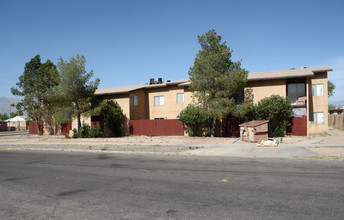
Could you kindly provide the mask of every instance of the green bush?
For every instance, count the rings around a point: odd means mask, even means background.
[[[112,132],[114,136],[121,136],[122,134],[121,130],[122,124],[123,112],[121,108],[118,103],[111,100],[109,101],[101,101],[95,109],[94,114],[100,116],[101,121],[103,121],[105,126]]]
[[[99,138],[103,136],[103,133],[100,126],[98,125],[96,125],[92,127],[90,131],[90,137],[95,138]]]
[[[86,138],[90,137],[90,126],[86,124],[83,124],[79,130],[79,137],[82,138]]]
[[[282,128],[276,128],[273,132],[273,137],[284,137],[285,135],[285,130]]]
[[[73,137],[74,139],[79,137],[78,131],[74,128],[72,131],[73,131],[72,139]]]
[[[86,124],[83,124],[80,128],[78,132],[74,127],[73,132],[72,138],[86,138],[90,137],[90,126]]]
[[[179,113],[178,118],[181,121],[186,125],[188,126],[189,130],[189,136],[202,136],[202,128],[207,127],[207,129],[210,125],[211,121],[206,111],[200,107],[198,106],[191,105],[189,104],[186,108]]]
[[[284,136],[286,126],[289,125],[289,120],[292,114],[292,110],[291,101],[286,97],[284,98],[278,95],[273,95],[271,96],[263,99],[259,101],[259,102],[255,109],[256,119],[261,119],[270,120],[270,124],[272,131],[274,137],[279,137]]]

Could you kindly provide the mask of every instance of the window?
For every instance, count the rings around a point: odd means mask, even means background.
[[[311,123],[314,124],[324,124],[324,113],[322,112],[313,112],[311,115]]]
[[[294,103],[296,102],[299,97],[303,97],[306,96],[305,87],[305,83],[289,83],[291,84],[287,84],[287,95],[291,102]]]
[[[323,96],[323,84],[312,84],[312,92],[311,90],[312,96]]]
[[[164,96],[154,96],[154,104],[155,106],[164,105]]]
[[[130,96],[130,105],[133,106],[137,106],[138,104],[138,97],[136,96]]]
[[[177,97],[176,95],[177,99],[177,103],[184,103],[184,93],[177,93]]]

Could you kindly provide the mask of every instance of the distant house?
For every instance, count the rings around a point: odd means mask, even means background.
[[[344,110],[344,108],[337,108],[335,109],[330,109],[328,110],[329,114],[343,114]]]
[[[317,67],[274,71],[250,73],[248,77],[248,81],[242,94],[243,100],[254,103],[258,103],[262,99],[274,95],[280,95],[289,98],[293,104],[293,117],[292,121],[293,125],[289,131],[289,135],[302,135],[307,136],[311,134],[322,133],[328,131],[328,101],[327,72],[333,70],[329,67]],[[189,89],[190,82],[189,79],[163,82],[161,78],[157,80],[151,79],[147,84],[121,87],[98,89],[95,94],[105,100],[115,100],[121,107],[125,117],[128,121],[145,119],[146,120],[177,119],[178,114],[189,104],[192,102],[192,93]],[[92,124],[92,117],[84,117],[83,121],[88,124]],[[130,127],[126,126],[124,133],[129,134]],[[76,128],[76,119],[71,127]]]
[[[16,117],[8,119],[7,121],[6,119],[7,125],[7,127],[9,128],[11,127],[15,129],[13,130],[27,130],[28,126],[27,128],[27,117],[25,116],[16,116]]]

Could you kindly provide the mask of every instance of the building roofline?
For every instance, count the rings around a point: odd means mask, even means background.
[[[309,77],[314,76],[315,73],[333,71],[333,69],[329,67],[325,66],[319,67],[311,67],[309,68],[305,67],[297,69],[281,70],[275,71],[259,72],[249,73],[248,77],[248,81],[259,81],[270,80],[281,79],[294,78]],[[157,84],[134,85],[130,86],[118,87],[98,89],[96,90],[95,95],[103,95],[120,94],[124,94],[141,89],[150,89],[159,88],[176,85],[179,86],[189,86],[191,82],[190,83],[190,79],[183,79],[174,81],[170,82],[166,82]]]

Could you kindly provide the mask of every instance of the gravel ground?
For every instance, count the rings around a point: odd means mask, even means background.
[[[63,136],[59,136],[43,135],[43,136],[23,134],[17,134],[9,132],[0,132],[0,150],[46,150],[96,152],[141,153],[152,153],[169,154],[174,155],[180,153],[205,148],[202,150],[206,156],[208,151],[214,150],[218,146],[223,146],[225,151],[228,147],[235,149],[236,143],[240,143],[239,138],[233,138],[217,137],[213,138],[209,137],[166,136],[155,136],[151,137],[147,136],[132,136],[116,138],[84,138],[74,139]],[[326,156],[344,156],[344,147],[339,147],[335,148],[325,147],[326,144],[344,144],[344,133],[336,130],[330,130],[330,135],[323,137],[311,137],[313,138],[304,137],[288,136],[283,138],[283,145],[290,146],[296,145],[308,147],[307,149],[315,153]],[[310,147],[314,144],[318,144],[316,148]],[[324,149],[320,146],[324,143]]]

